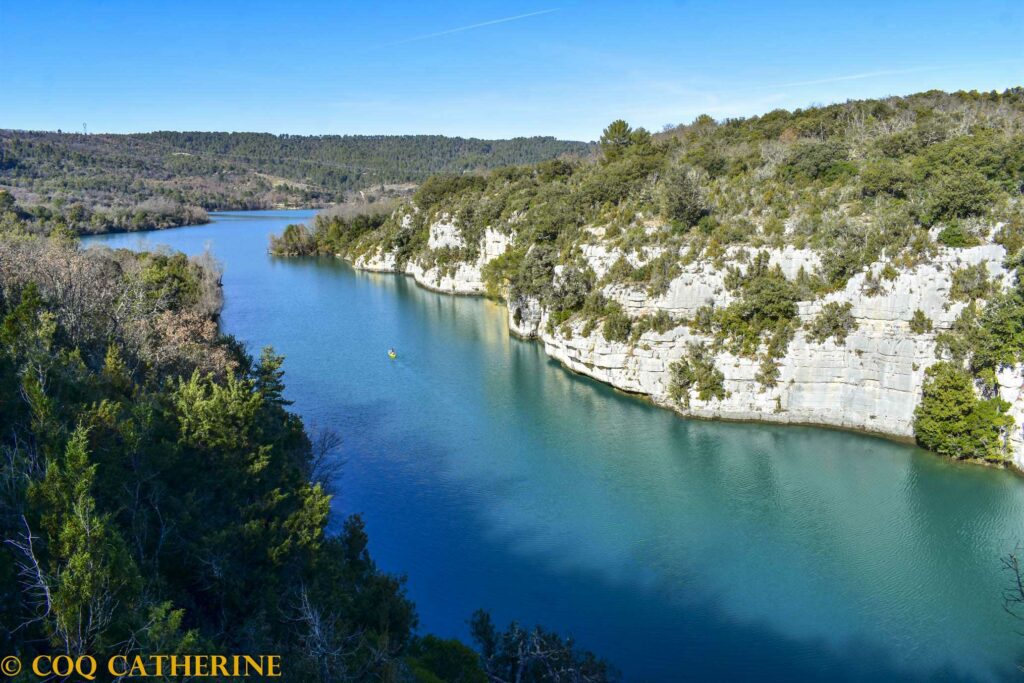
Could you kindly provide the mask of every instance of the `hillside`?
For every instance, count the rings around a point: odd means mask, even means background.
[[[411,201],[387,217],[351,220],[325,216],[311,229],[295,225],[271,246],[279,254],[334,253],[362,268],[410,273],[424,286],[455,293],[489,294],[507,301],[512,332],[541,339],[548,353],[572,368],[691,416],[834,425],[909,439],[954,458],[1024,465],[1024,374],[1024,289],[1016,277],[1024,235],[1024,88],[998,92],[930,92],[717,122],[708,117],[655,136],[619,121],[610,125],[601,140],[601,158],[590,162],[559,160],[472,176],[437,176],[424,183]]]
[[[277,206],[322,206],[342,201],[354,190],[366,190],[373,200],[406,194],[410,185],[437,173],[461,173],[540,161],[566,155],[586,155],[592,150],[588,144],[543,137],[491,140],[422,136],[302,136],[241,133],[161,132],[128,135],[80,134],[0,130],[0,190],[7,189],[37,222],[45,225],[65,225],[80,233],[167,227],[204,221],[208,210],[271,208]]]

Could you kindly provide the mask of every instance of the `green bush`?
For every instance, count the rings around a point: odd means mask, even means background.
[[[777,385],[780,372],[778,364],[770,355],[764,355],[759,364],[758,371],[755,376],[755,380],[765,388],[771,388]]]
[[[589,265],[571,265],[564,268],[556,286],[550,290],[550,295],[543,300],[553,311],[570,312],[581,310],[595,285],[596,277]]]
[[[867,164],[861,173],[862,191],[865,196],[873,196],[884,194],[900,198],[905,197],[912,184],[912,178],[909,170],[897,162],[887,159],[884,159]]]
[[[716,399],[720,400],[726,397],[724,386],[724,374],[715,366],[714,357],[709,351],[704,343],[689,342],[686,355],[670,365],[669,395],[675,402],[690,407],[690,390],[697,390],[699,400],[705,401]]]
[[[989,276],[988,269],[984,263],[979,263],[974,265],[961,268],[955,271],[952,276],[952,282],[949,296],[955,301],[967,301],[987,298],[994,290],[996,285]]]
[[[738,294],[738,298],[724,308],[703,307],[697,312],[696,328],[708,332],[714,331],[717,342],[724,344],[732,353],[752,357],[756,355],[764,334],[786,326],[797,314],[797,289],[794,283],[787,279],[778,266],[770,267],[768,253],[762,251],[756,255],[744,274],[735,269],[729,272],[725,279],[726,286]]]
[[[981,459],[998,462],[1005,459],[1007,452],[1007,433],[1014,425],[1013,417],[1006,414],[1010,404],[998,398],[980,399],[976,396],[971,375],[950,362],[940,362],[928,368],[921,401],[915,411],[915,436],[922,446],[938,453],[959,459]]]
[[[982,307],[975,301],[970,302],[961,312],[950,331],[941,333],[937,340],[940,349],[950,357],[958,361],[966,362],[975,376],[986,370],[994,370],[1024,362],[1024,294],[1019,285],[1011,291],[995,295]]]
[[[668,312],[662,309],[659,309],[652,318],[651,323],[652,329],[660,334],[664,334],[676,326],[676,322]]]
[[[954,222],[942,229],[937,236],[938,243],[951,248],[964,248],[978,245],[978,240],[972,235],[964,230],[958,222]]]
[[[909,325],[911,332],[915,334],[923,334],[931,332],[933,328],[932,320],[920,309],[916,309],[910,322]]]
[[[704,198],[704,193],[696,172],[691,168],[681,166],[669,169],[659,184],[659,190],[662,214],[668,220],[677,222],[687,227],[695,225],[709,211]]]
[[[995,197],[995,189],[992,183],[976,169],[966,168],[944,173],[930,185],[927,196],[929,211],[922,219],[928,224],[944,220],[984,215],[988,212]]]
[[[822,343],[831,337],[839,345],[843,345],[849,333],[857,328],[857,324],[852,314],[852,303],[846,302],[841,304],[837,302],[827,302],[819,313],[807,326],[807,338],[817,343]]]
[[[456,681],[460,683],[487,683],[488,677],[481,667],[480,656],[468,646],[455,639],[445,640],[429,634],[415,640],[411,645],[405,661],[416,683],[442,683],[446,681]]]
[[[625,342],[629,340],[632,324],[630,317],[616,304],[612,306],[610,311],[606,317],[602,328],[602,332],[605,339],[610,342]]]
[[[427,210],[440,204],[444,199],[467,190],[482,190],[487,184],[486,177],[475,175],[464,175],[440,174],[432,176],[425,180],[414,195],[414,201],[421,210]]]
[[[849,160],[847,147],[836,139],[823,142],[803,142],[794,147],[789,158],[780,169],[785,177],[834,182],[842,177],[856,173],[856,168]]]

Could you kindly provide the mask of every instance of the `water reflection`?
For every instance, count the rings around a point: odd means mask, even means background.
[[[499,620],[515,618],[571,631],[586,645],[615,660],[633,681],[723,678],[863,680],[994,679],[1007,675],[1023,653],[1011,619],[1002,610],[1000,557],[1024,536],[1024,486],[1011,474],[950,464],[913,448],[859,435],[823,429],[688,421],[563,370],[544,356],[539,346],[508,337],[504,309],[488,301],[438,295],[418,288],[406,277],[355,272],[334,259],[284,260],[267,257],[265,237],[296,217],[234,217],[208,226],[150,234],[146,238],[197,253],[208,240],[226,265],[224,326],[253,347],[272,342],[285,355],[289,395],[306,419],[340,429],[347,461],[336,511],[364,513],[377,560],[389,570],[406,572],[425,627],[445,635],[465,635],[465,620],[476,607],[491,607]],[[114,236],[104,241],[131,246],[132,237]],[[388,362],[383,351],[394,346],[399,360]]]

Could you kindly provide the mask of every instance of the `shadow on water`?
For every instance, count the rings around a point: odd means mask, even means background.
[[[360,511],[367,522],[373,555],[386,570],[405,572],[425,629],[447,636],[467,636],[466,620],[477,607],[489,607],[500,622],[515,619],[572,632],[582,644],[613,660],[631,680],[1001,680],[1013,675],[1024,642],[1001,607],[1002,576],[999,558],[1024,537],[1024,489],[1019,478],[1001,472],[957,466],[908,446],[862,435],[814,428],[690,421],[562,369],[535,344],[508,337],[503,307],[487,301],[434,294],[401,276],[357,272],[335,259],[274,259],[266,255],[266,235],[306,216],[278,213],[217,219],[213,225],[150,234],[146,238],[194,253],[209,241],[226,266],[224,328],[254,348],[270,343],[286,356],[288,395],[308,423],[331,426],[343,434],[345,462],[335,516]],[[384,355],[391,346],[399,350],[396,362]]]

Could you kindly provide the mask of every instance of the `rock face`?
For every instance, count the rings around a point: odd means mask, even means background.
[[[694,391],[686,409],[669,398],[669,365],[686,354],[689,342],[711,340],[681,325],[664,333],[648,330],[635,342],[609,342],[597,327],[584,336],[584,322],[573,321],[549,331],[546,314],[536,300],[509,303],[509,330],[522,337],[539,339],[547,353],[570,369],[630,392],[649,396],[654,402],[690,416],[823,425],[864,430],[904,440],[913,439],[913,415],[920,398],[926,369],[936,361],[936,333],[949,329],[965,304],[950,299],[954,271],[967,266],[984,263],[990,275],[1006,287],[1013,277],[1002,266],[1006,254],[1001,246],[989,244],[965,249],[941,249],[934,258],[911,269],[897,269],[896,279],[881,278],[882,264],[875,264],[870,273],[880,286],[869,287],[867,272],[852,277],[844,289],[818,300],[798,303],[801,323],[813,319],[827,302],[850,303],[857,326],[840,345],[831,340],[816,343],[799,330],[778,363],[779,375],[776,385],[767,389],[756,380],[760,361],[720,352],[714,363],[723,374],[726,398],[701,401]],[[652,297],[644,290],[621,285],[607,286],[604,293],[633,317],[665,311],[677,319],[691,318],[705,304],[728,305],[732,297],[723,283],[727,266],[743,267],[745,256],[735,249],[717,267],[708,261],[690,262],[662,295]],[[403,270],[426,288],[453,294],[483,294],[482,267],[505,251],[513,238],[489,229],[480,242],[477,260],[445,270],[409,262]],[[1009,402],[1017,425],[1010,439],[1013,465],[1024,470],[1024,377],[1019,366],[999,373],[1000,395]],[[792,279],[803,267],[809,274],[819,265],[816,253],[789,247],[769,251],[770,261]],[[595,243],[584,247],[584,255],[599,278],[621,255],[606,248],[595,234]],[[465,247],[456,227],[443,221],[430,226],[431,248]],[[397,272],[395,254],[379,253],[355,261],[356,268]],[[909,323],[919,309],[933,322],[932,332],[913,333]],[[643,261],[658,255],[653,253],[626,257]]]
[[[426,267],[415,261],[407,262],[401,271],[414,277],[417,283],[431,290],[452,294],[481,295],[485,293],[485,286],[481,272],[484,265],[505,252],[513,237],[500,232],[488,229],[481,240],[478,257],[474,263],[458,262],[448,269],[436,266]],[[466,246],[457,228],[446,221],[431,225],[429,243],[430,249],[445,248],[462,248]],[[379,251],[370,255],[357,258],[353,263],[354,267],[369,271],[384,272],[400,272],[395,254]]]

